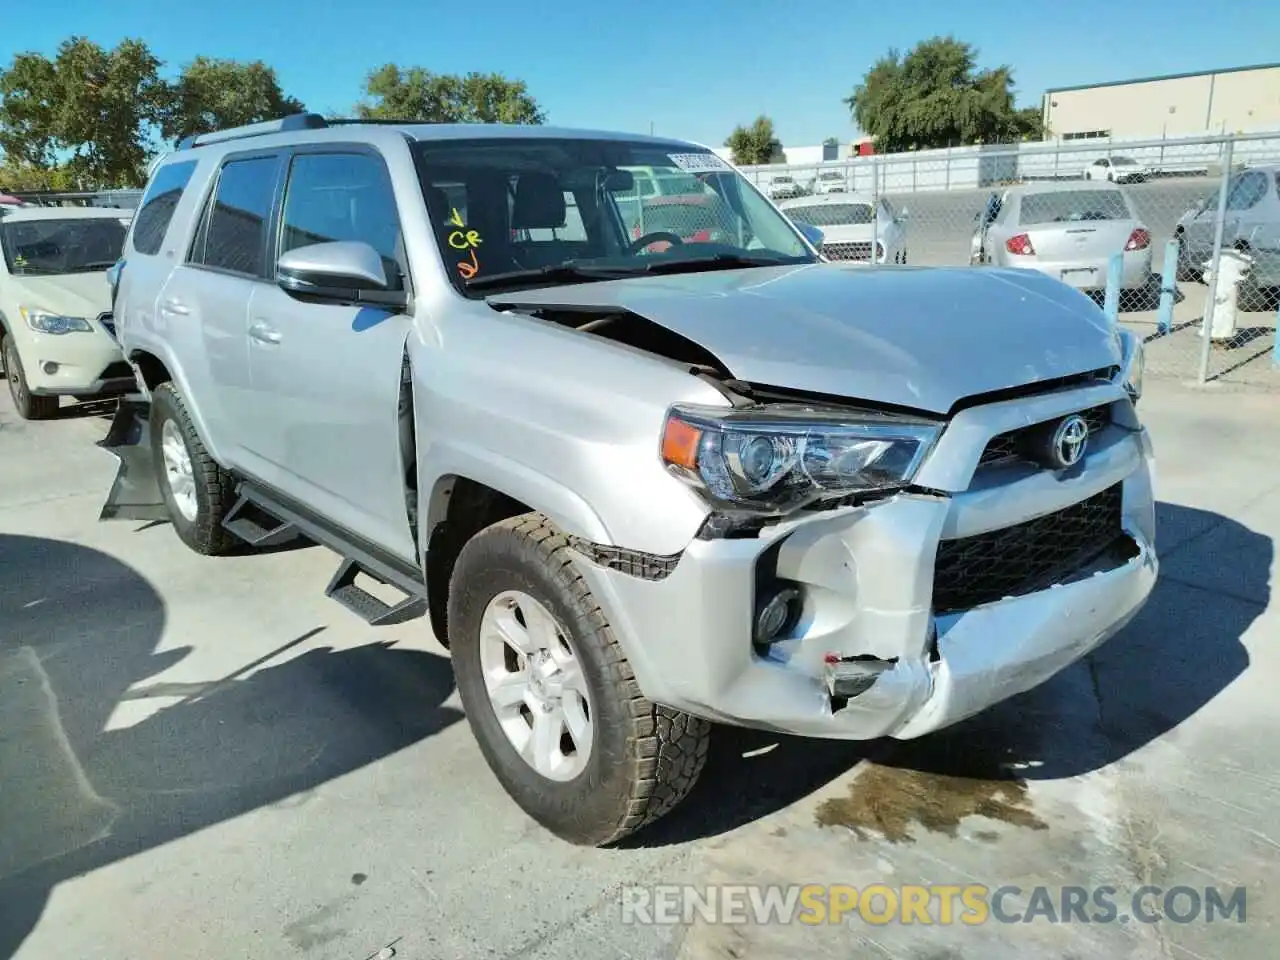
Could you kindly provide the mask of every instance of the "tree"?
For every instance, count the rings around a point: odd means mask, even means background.
[[[52,60],[35,53],[19,54],[0,78],[0,145],[9,161],[45,170],[55,169],[64,154],[66,172],[72,181],[99,187],[124,187],[140,185],[149,156],[148,131],[160,118],[166,99],[166,85],[157,77],[160,64],[143,41],[126,39],[109,51],[83,37],[74,36],[63,42]]]
[[[978,70],[976,48],[950,36],[925,39],[904,56],[892,49],[870,69],[859,86],[843,101],[850,109],[855,124],[873,138],[878,151],[887,152],[955,146],[964,144],[1009,142],[1041,135],[1040,112],[1034,108],[1019,110],[1014,107],[1012,69],[1007,66]]]
[[[177,80],[169,86],[160,127],[165,138],[175,140],[201,133],[273,119],[305,111],[304,103],[283,93],[274,70],[261,61],[243,62],[200,56],[184,67]]]
[[[748,127],[736,126],[723,145],[731,149],[734,165],[751,166],[771,163],[782,150],[781,143],[776,137],[772,119],[760,114]]]
[[[445,123],[485,123],[544,124],[547,116],[528,91],[525,82],[510,79],[499,73],[468,73],[464,75],[437,74],[420,67],[403,69],[394,64],[387,64],[368,74],[364,89],[366,100],[356,106],[357,115],[365,119],[390,119]]]
[[[36,165],[6,154],[0,164],[0,192],[51,191],[64,191],[76,189],[77,183],[72,173],[65,165],[44,166]]]

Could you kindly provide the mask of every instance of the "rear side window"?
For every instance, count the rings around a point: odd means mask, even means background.
[[[159,252],[176,207],[197,165],[195,160],[168,164],[157,170],[142,199],[133,223],[132,246],[137,252],[146,255],[155,255]]]
[[[211,203],[207,209],[202,244],[198,242],[191,260],[208,267],[259,277],[264,276],[267,231],[280,161],[278,155],[227,161],[222,167]]]
[[[1240,210],[1249,209],[1254,206],[1265,196],[1267,189],[1267,180],[1264,173],[1254,171],[1250,171],[1240,175],[1239,179],[1232,184],[1227,200],[1227,209],[1234,210]]]
[[[400,227],[391,181],[381,161],[368,153],[303,153],[293,159],[285,198],[281,229],[280,254],[311,244],[341,241],[362,241],[373,247],[382,256],[389,280],[404,269],[399,261]]]

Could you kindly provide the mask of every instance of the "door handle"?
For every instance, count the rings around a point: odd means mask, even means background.
[[[249,335],[254,339],[266,344],[278,344],[282,338],[280,333],[262,321],[258,321],[249,328]]]
[[[165,314],[184,316],[189,314],[189,308],[178,299],[170,297],[165,299],[161,305],[161,312]]]

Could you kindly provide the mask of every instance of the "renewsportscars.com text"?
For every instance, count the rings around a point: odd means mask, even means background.
[[[621,900],[623,922],[638,924],[689,924],[695,922],[742,924],[899,924],[960,925],[1050,923],[1179,923],[1246,922],[1246,893],[1244,887],[1141,886],[1128,891],[1112,886],[988,886],[976,884],[891,885],[875,884],[860,889],[849,885],[817,885],[763,886],[746,884],[703,886],[667,885],[623,888]]]

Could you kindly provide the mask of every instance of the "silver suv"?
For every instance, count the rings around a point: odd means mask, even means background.
[[[711,149],[669,139],[534,127],[359,124],[302,115],[187,141],[155,166],[113,278],[118,338],[139,382],[104,442],[122,464],[102,517],[168,518],[181,540],[203,555],[302,535],[342,556],[327,593],[375,625],[427,615],[437,639],[450,649],[462,703],[489,767],[516,802],[544,827],[575,844],[608,844],[665,814],[689,792],[704,765],[712,721],[822,738],[918,738],[1040,683],[1118,631],[1143,605],[1157,577],[1149,440],[1134,411],[1141,388],[1141,346],[1083,295],[1040,273],[985,268],[867,267],[821,261],[819,232],[797,226]],[[693,178],[723,222],[714,242],[663,231],[632,237],[616,199],[637,194],[631,167]],[[400,590],[399,603],[374,596],[373,580]]]

